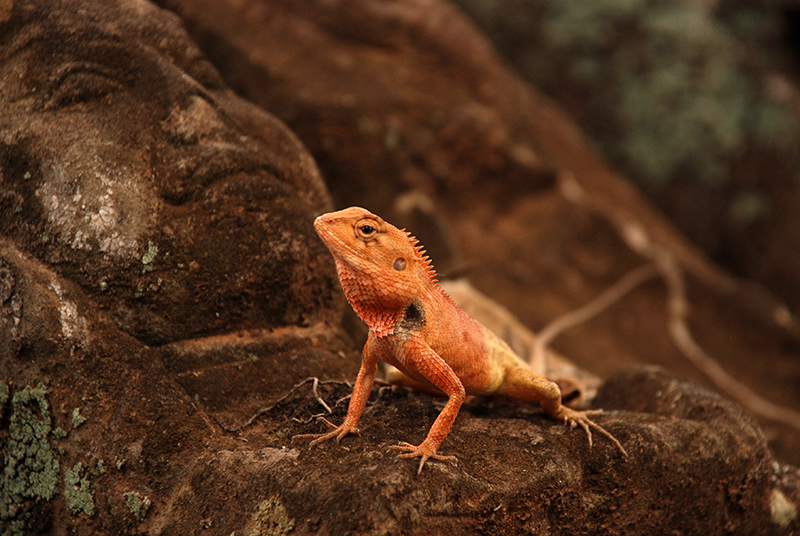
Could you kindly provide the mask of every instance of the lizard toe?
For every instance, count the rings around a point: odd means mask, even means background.
[[[309,447],[313,447],[331,439],[336,439],[337,443],[341,441],[342,438],[351,433],[359,434],[359,431],[356,427],[344,424],[337,426],[333,424],[324,418],[320,418],[328,427],[333,429],[329,432],[323,433],[300,434],[292,436],[292,440],[299,439],[314,439],[309,443]]]
[[[417,474],[420,474],[425,463],[429,459],[454,463],[457,463],[458,459],[454,456],[438,454],[435,451],[425,447],[424,444],[417,446],[407,442],[401,442],[396,445],[389,446],[390,450],[402,451],[397,458],[413,458],[420,457],[421,459]]]
[[[621,452],[627,460],[628,456],[626,451],[619,441],[609,432],[604,428],[590,419],[590,416],[602,414],[604,410],[586,410],[580,411],[562,406],[559,412],[559,417],[563,419],[572,428],[579,424],[586,434],[590,448],[593,446],[592,429],[593,429],[610,440]]]

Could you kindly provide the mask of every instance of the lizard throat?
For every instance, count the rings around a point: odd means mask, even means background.
[[[392,333],[404,317],[408,305],[397,307],[387,307],[383,300],[377,295],[374,287],[363,282],[361,277],[350,271],[346,265],[336,261],[339,278],[347,300],[355,312],[368,326],[376,335],[381,336]]]

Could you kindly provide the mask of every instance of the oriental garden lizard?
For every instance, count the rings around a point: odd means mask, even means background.
[[[369,327],[368,339],[363,349],[361,367],[356,380],[344,422],[338,426],[323,420],[333,430],[322,434],[304,434],[294,437],[313,438],[312,446],[334,438],[338,441],[356,429],[371,391],[380,359],[400,370],[388,379],[392,382],[446,395],[450,398],[432,426],[425,440],[419,446],[404,442],[390,448],[400,451],[402,459],[420,457],[419,474],[428,459],[455,461],[455,457],[438,454],[438,449],[450,431],[466,395],[501,396],[517,400],[539,402],[548,415],[573,427],[579,425],[586,431],[590,447],[592,443],[591,427],[608,438],[627,457],[626,451],[615,437],[589,418],[603,410],[580,411],[563,406],[558,385],[531,372],[527,364],[502,340],[463,311],[438,285],[432,265],[415,238],[361,207],[353,207],[320,216],[314,222],[317,233],[333,255],[340,281],[347,299],[357,314]]]

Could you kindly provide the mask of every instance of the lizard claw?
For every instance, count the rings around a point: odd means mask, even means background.
[[[388,446],[390,450],[396,450],[404,452],[398,455],[398,458],[412,458],[419,457],[421,458],[417,473],[419,476],[425,463],[429,459],[457,463],[457,458],[454,456],[436,454],[435,450],[425,446],[424,441],[421,445],[416,446],[407,442],[401,442],[397,445]]]
[[[309,444],[309,447],[313,447],[328,440],[336,438],[337,444],[342,438],[351,433],[359,434],[359,430],[355,427],[344,423],[340,426],[336,426],[325,418],[320,417],[319,419],[327,426],[333,430],[327,433],[309,434],[300,434],[292,436],[292,440],[299,439],[305,439],[314,438]]]
[[[593,443],[591,429],[595,430],[610,440],[622,453],[627,460],[628,456],[627,452],[618,440],[610,433],[606,429],[592,421],[589,417],[593,415],[598,415],[604,412],[600,409],[579,411],[563,406],[562,405],[556,417],[564,420],[565,424],[569,425],[571,429],[580,424],[587,436],[590,449]]]

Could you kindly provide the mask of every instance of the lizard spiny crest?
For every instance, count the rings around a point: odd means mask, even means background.
[[[425,270],[431,283],[438,286],[438,280],[436,276],[436,272],[434,268],[431,260],[426,254],[426,250],[419,244],[419,240],[404,229],[400,230],[406,234],[417,255],[417,257],[421,263],[421,267]]]

